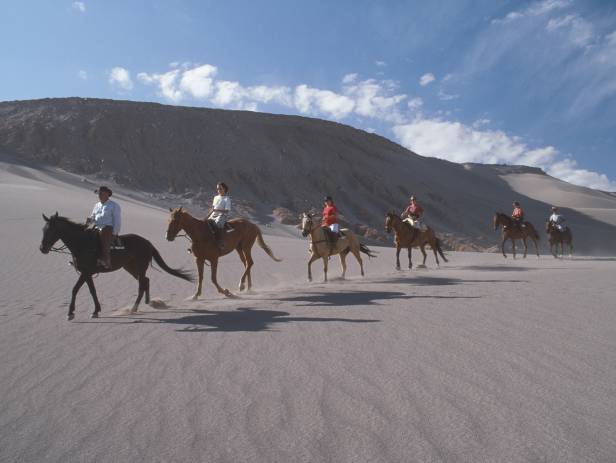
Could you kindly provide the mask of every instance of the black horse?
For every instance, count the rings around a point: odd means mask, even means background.
[[[122,235],[120,239],[124,249],[113,249],[111,253],[111,269],[106,269],[98,265],[97,260],[100,254],[100,244],[98,232],[83,224],[79,224],[61,216],[57,213],[49,218],[42,214],[45,222],[40,250],[43,254],[48,254],[58,240],[62,241],[73,256],[73,263],[80,276],[72,291],[72,297],[69,307],[68,320],[72,320],[74,316],[76,295],[83,284],[87,283],[96,308],[90,317],[97,318],[101,309],[92,277],[94,274],[110,272],[123,268],[139,281],[138,296],[132,308],[133,312],[137,310],[139,304],[144,294],[146,303],[149,303],[149,279],[145,276],[153,258],[164,271],[179,278],[189,281],[193,280],[192,276],[187,272],[169,267],[164,261],[152,243],[140,236],[133,234]]]

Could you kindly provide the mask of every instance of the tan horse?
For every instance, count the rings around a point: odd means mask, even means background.
[[[320,224],[320,220],[316,220],[311,213],[303,213],[301,216],[301,230],[304,237],[310,236],[310,251],[311,255],[308,264],[308,280],[312,282],[311,264],[319,258],[323,258],[324,274],[324,282],[327,282],[328,260],[331,255],[339,255],[342,267],[342,278],[345,279],[346,269],[346,256],[350,252],[354,255],[360,265],[361,275],[364,276],[363,263],[360,252],[366,253],[369,257],[377,257],[367,246],[360,243],[357,237],[351,230],[343,229],[341,231],[344,235],[338,239],[333,249],[323,229]]]
[[[548,235],[548,239],[549,243],[550,251],[555,258],[558,258],[558,246],[560,243],[560,255],[563,256],[564,254],[564,248],[565,242],[569,247],[569,257],[572,257],[573,249],[572,238],[572,234],[568,226],[564,231],[558,230],[554,223],[548,220],[545,228]]]
[[[227,296],[231,296],[229,290],[221,287],[217,281],[217,273],[218,259],[222,256],[236,250],[245,268],[240,281],[239,290],[243,291],[247,280],[247,290],[251,290],[251,269],[254,262],[251,256],[251,250],[256,240],[260,247],[276,262],[280,263],[281,259],[276,258],[271,250],[264,241],[260,230],[258,226],[245,219],[233,219],[228,222],[233,230],[225,233],[224,248],[219,248],[212,230],[206,220],[200,220],[193,217],[181,207],[174,209],[169,209],[171,213],[166,234],[167,241],[173,241],[180,231],[184,230],[192,242],[190,250],[195,257],[198,271],[198,286],[192,300],[196,300],[202,293],[202,285],[204,266],[206,260],[210,262],[211,268],[211,279],[218,292]]]
[[[526,258],[528,249],[527,240],[529,238],[533,241],[537,256],[539,258],[538,243],[540,237],[536,230],[530,222],[525,221],[525,227],[521,227],[515,224],[513,219],[509,216],[501,212],[496,212],[493,219],[494,232],[498,229],[499,225],[503,227],[502,236],[501,249],[504,257],[507,257],[504,247],[506,241],[510,239],[512,243],[512,252],[515,260],[516,257],[515,239],[522,239],[524,246],[524,253],[523,257]]]
[[[385,225],[385,231],[390,234],[392,230],[395,232],[394,242],[396,246],[396,269],[401,270],[399,256],[402,248],[408,248],[409,269],[413,268],[411,256],[413,247],[419,247],[423,255],[423,263],[417,268],[426,268],[425,264],[427,256],[425,249],[425,245],[429,245],[433,251],[437,266],[440,266],[437,251],[445,262],[449,262],[443,252],[440,243],[433,230],[429,227],[425,230],[419,230],[406,223],[394,212],[391,212],[386,214]]]

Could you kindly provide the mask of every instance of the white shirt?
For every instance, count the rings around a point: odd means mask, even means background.
[[[227,215],[231,209],[231,200],[229,196],[225,195],[225,196],[218,195],[213,198],[212,208],[214,209],[227,210],[227,212],[223,212],[213,211],[210,217],[215,218],[223,215]]]
[[[560,214],[554,213],[550,216],[549,221],[554,223],[556,224],[560,224],[565,219]]]
[[[113,201],[108,200],[103,203],[99,201],[94,207],[90,217],[98,228],[102,228],[106,226],[113,226],[113,234],[119,234],[121,227],[121,209],[119,205]]]

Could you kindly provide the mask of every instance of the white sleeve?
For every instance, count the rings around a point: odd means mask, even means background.
[[[226,199],[225,209],[227,209],[230,214],[231,208],[231,199],[232,198],[228,197]]]

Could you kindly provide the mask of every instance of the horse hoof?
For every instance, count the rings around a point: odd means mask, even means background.
[[[191,299],[193,301],[194,301],[198,300],[198,296],[197,295],[193,295]]]
[[[396,266],[396,268],[395,269],[399,271],[401,270],[401,267],[400,266]]]
[[[225,289],[224,288],[223,293],[226,297],[231,297],[233,296],[231,292],[227,289]]]
[[[74,319],[74,315],[75,314],[72,313],[68,314],[67,319],[69,321],[73,320]]]
[[[94,319],[99,318],[98,312],[93,312],[90,317],[90,318]]]

